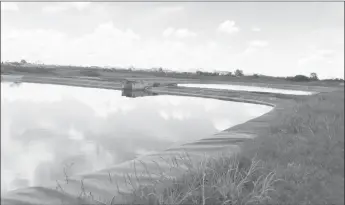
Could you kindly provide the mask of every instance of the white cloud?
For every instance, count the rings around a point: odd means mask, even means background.
[[[175,29],[171,27],[168,28],[163,31],[163,36],[166,37],[172,36],[174,33]]]
[[[166,37],[172,37],[181,38],[181,39],[183,38],[194,37],[198,35],[196,33],[185,28],[176,29],[174,28],[170,27],[166,29],[163,32],[163,36]]]
[[[308,52],[303,56],[299,59],[298,64],[300,66],[304,66],[310,63],[317,61],[324,61],[330,63],[334,61],[330,60],[335,56],[335,54],[334,50],[318,49],[315,48],[315,49]]]
[[[195,32],[190,31],[187,29],[177,29],[175,33],[178,38],[181,38],[194,37],[197,35]]]
[[[53,13],[62,12],[71,9],[76,9],[79,11],[81,11],[87,8],[91,5],[91,2],[61,2],[57,3],[51,3],[53,4],[45,7],[43,7],[42,11],[48,13]]]
[[[332,58],[334,55],[335,54],[333,50],[314,50],[310,52],[303,57],[299,59],[298,64],[300,66],[302,66],[314,61],[324,60]],[[332,61],[328,61],[326,62],[330,62]]]
[[[18,5],[14,2],[1,2],[1,11],[19,11]]]
[[[160,40],[158,39],[142,39],[140,36],[130,29],[123,30],[116,28],[112,22],[105,22],[94,29],[94,31],[77,38],[72,38],[60,32],[51,30],[6,30],[1,37],[2,44],[1,45],[1,58],[5,60],[13,60],[17,61],[23,58],[30,62],[40,60],[45,63],[49,64],[94,65],[104,66],[109,65],[121,67],[131,65],[138,67],[149,68],[157,66],[161,66],[175,70],[184,70],[200,68],[209,69],[216,69],[226,70],[230,67],[239,66],[234,64],[236,60],[236,54],[229,53],[229,50],[222,48],[221,44],[215,41],[206,41],[202,43],[193,45],[188,42],[182,42],[177,38]],[[229,56],[235,56],[230,59]]]
[[[51,6],[46,6],[42,8],[42,11],[46,13],[55,13],[67,10],[67,7],[65,7],[61,5],[54,5],[56,6],[49,5]]]
[[[16,60],[24,58],[31,62],[40,60],[46,63],[74,64],[79,65],[84,63],[98,65],[101,61],[105,64],[113,64],[114,62],[125,63],[130,63],[132,50],[136,49],[135,43],[140,40],[140,36],[130,29],[124,30],[117,29],[111,21],[100,25],[91,33],[86,34],[78,38],[69,38],[61,32],[52,30],[9,30],[2,31],[1,40],[1,48],[3,52],[1,52],[1,59]]]
[[[91,2],[70,2],[71,6],[79,10],[82,10],[90,6],[91,4]]]
[[[303,43],[306,47],[305,49],[301,49],[302,54],[296,59],[297,63],[296,63],[298,70],[303,71],[305,75],[309,75],[309,73],[314,72],[318,73],[320,78],[330,78],[336,76],[340,77],[344,75],[344,30],[339,28],[321,28],[310,32],[306,33],[301,44]]]
[[[255,52],[259,50],[260,48],[264,48],[268,46],[270,44],[266,41],[259,40],[256,40],[248,42],[248,47],[246,49],[243,53],[243,55],[250,55]]]
[[[240,68],[246,73],[257,73],[277,75],[293,75],[301,73],[295,69],[303,70],[307,75],[311,72],[317,72],[321,78],[323,73],[329,73],[334,76],[340,76],[343,71],[343,53],[331,48],[325,47],[328,50],[334,50],[334,52],[328,51],[312,51],[312,49],[299,59],[285,56],[281,53],[270,50],[268,41],[256,40],[247,43],[247,50],[244,52],[239,52],[235,49],[229,49],[229,45],[225,45],[221,42],[217,40],[207,39],[197,44],[181,40],[182,37],[191,36],[186,30],[181,29],[169,28],[165,30],[165,36],[172,37],[163,39],[157,38],[148,39],[144,38],[131,29],[120,29],[115,26],[113,22],[106,22],[96,27],[93,31],[74,38],[56,30],[15,30],[7,29],[2,31],[1,40],[1,58],[5,60],[18,60],[24,58],[31,62],[39,60],[45,63],[59,64],[113,66],[124,66],[132,65],[136,67],[148,68],[160,66],[174,70],[189,70],[202,68],[205,70],[227,70],[232,71],[236,68]],[[281,67],[283,68],[275,71],[273,68]],[[289,71],[288,67],[295,68]],[[286,62],[282,66],[281,61]],[[324,48],[319,46],[316,48]],[[333,70],[332,74],[329,70]]]
[[[207,44],[210,49],[216,49],[218,47],[218,43],[215,41],[209,41]]]
[[[312,32],[306,34],[307,39],[306,37],[308,43],[311,45],[315,45],[319,47],[330,47],[337,48],[342,47],[342,50],[344,50],[343,45],[344,47],[344,29],[342,28],[320,28],[320,29],[312,31]]]
[[[184,7],[182,6],[161,6],[157,8],[157,11],[164,14],[170,14],[183,11],[184,9]]]
[[[27,30],[23,29],[17,30],[13,30],[3,29],[1,37],[1,58],[12,60],[27,59],[31,59],[31,61],[45,61],[50,58],[55,57],[56,52],[61,49],[61,47],[65,42],[65,36],[63,33],[53,30],[47,30],[39,29]]]
[[[95,65],[102,61],[102,65],[111,65],[117,62],[120,64],[125,64],[129,65],[133,60],[133,54],[137,49],[137,45],[140,41],[141,37],[132,30],[131,29],[121,30],[115,27],[112,22],[107,22],[98,26],[92,33],[86,34],[79,38],[71,40],[69,45],[71,54],[73,57],[73,52],[77,52],[79,57],[75,59],[69,59],[76,62],[80,61],[82,56],[89,56],[88,60],[83,60],[84,63],[93,64]]]
[[[254,27],[253,26],[252,31],[256,32],[260,32],[261,30],[262,29],[258,27]]]
[[[252,47],[266,47],[270,44],[266,41],[259,40],[256,40],[249,42],[249,46]]]
[[[218,30],[218,31],[223,32],[230,34],[236,33],[239,32],[239,28],[236,26],[234,21],[227,20],[225,21],[219,25]]]
[[[319,77],[324,78],[330,78],[333,76],[344,76],[344,57],[343,53],[337,52],[335,50],[327,49],[319,49],[315,47],[314,48],[310,48],[309,51],[305,52],[304,55],[299,58],[298,63],[298,67],[301,71],[305,72],[303,74],[307,75],[312,72],[315,72],[319,74]]]
[[[140,40],[141,36],[135,33],[130,29],[128,29],[124,31],[121,30],[116,28],[113,23],[114,22],[105,22],[107,23],[100,24],[95,30],[94,34],[95,34],[100,37],[106,37],[110,38],[115,36],[118,37],[117,41],[130,40],[128,41],[136,40]]]

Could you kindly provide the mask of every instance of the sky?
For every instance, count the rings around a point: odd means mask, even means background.
[[[340,2],[1,2],[1,61],[19,61],[23,58],[29,62],[40,62],[48,64],[125,67],[147,68],[158,67],[179,71],[193,71],[200,69],[207,71],[233,71],[240,68],[246,74],[259,74],[275,76],[290,76],[299,74],[308,75],[313,71],[321,78],[344,78],[344,4]]]

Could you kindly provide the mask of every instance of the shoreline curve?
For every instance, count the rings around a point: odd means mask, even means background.
[[[207,155],[214,155],[221,152],[228,151],[235,153],[241,150],[239,143],[252,139],[259,136],[265,132],[270,122],[283,110],[292,108],[294,104],[290,98],[285,99],[279,98],[280,94],[260,94],[248,92],[236,91],[218,91],[205,89],[157,87],[149,89],[153,92],[163,95],[175,95],[199,97],[210,98],[227,101],[234,101],[248,103],[259,104],[273,107],[274,108],[264,114],[249,120],[241,124],[236,125],[212,135],[208,138],[199,139],[193,142],[184,144],[172,149],[167,149],[156,154],[147,155],[109,167],[109,168],[91,173],[80,175],[70,177],[69,182],[65,184],[62,179],[53,184],[43,187],[30,187],[8,192],[1,197],[1,203],[8,204],[25,204],[25,202],[33,204],[37,203],[42,204],[52,204],[61,203],[61,200],[69,204],[74,203],[87,202],[72,196],[78,196],[82,187],[93,195],[101,198],[106,201],[112,200],[115,194],[119,192],[128,193],[131,191],[123,177],[127,174],[133,174],[142,173],[138,180],[148,183],[150,182],[147,171],[149,170],[151,174],[162,172],[169,173],[170,177],[176,178],[186,171],[187,167],[181,167],[172,169],[168,161],[165,161],[164,157],[171,158],[178,160],[176,156],[181,157],[184,153],[197,162],[200,159],[207,153]],[[96,204],[93,200],[90,204]],[[112,183],[116,180],[116,184]]]

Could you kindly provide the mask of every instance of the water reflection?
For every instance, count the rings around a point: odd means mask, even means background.
[[[276,93],[286,94],[299,95],[310,95],[313,93],[312,92],[293,90],[280,89],[265,87],[246,86],[240,85],[219,84],[218,84],[178,84],[178,86],[189,87],[204,88],[223,89],[231,90],[248,91],[257,92]]]
[[[209,99],[175,96],[157,96],[138,98],[126,98],[121,91],[53,85],[48,85],[24,83],[14,87],[9,83],[1,83],[1,189],[4,191],[26,186],[43,185],[51,180],[62,179],[66,174],[70,175],[98,170],[123,161],[135,158],[136,156],[159,151],[175,144],[207,137],[214,133],[245,121],[269,111],[270,107]]]

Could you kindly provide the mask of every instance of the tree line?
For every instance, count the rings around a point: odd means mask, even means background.
[[[197,70],[195,74],[197,75],[204,76],[229,76],[240,77],[245,76],[244,72],[240,69],[237,69],[233,72],[226,72],[217,71],[211,72]],[[313,72],[308,76],[302,75],[297,75],[283,78],[290,81],[301,82],[318,81],[319,79],[317,73]],[[84,70],[86,71],[81,71],[84,75],[88,76],[97,77],[101,75],[94,70]],[[10,64],[21,66],[19,65],[24,65],[28,63],[26,60],[23,59],[19,62],[13,62]],[[158,69],[151,70],[151,72],[165,72],[163,68],[161,67],[156,68]],[[333,79],[327,79],[324,81],[343,81],[345,80],[340,78],[337,78]],[[257,74],[252,74],[254,75],[245,75],[247,76],[251,76],[255,78],[260,78],[261,75]],[[132,71],[136,70],[132,67],[128,69],[128,71]],[[186,72],[176,72],[178,71],[174,72],[177,73],[186,74]],[[2,61],[1,64],[5,64]],[[112,69],[113,72],[116,69]],[[103,69],[106,70],[108,69]]]

